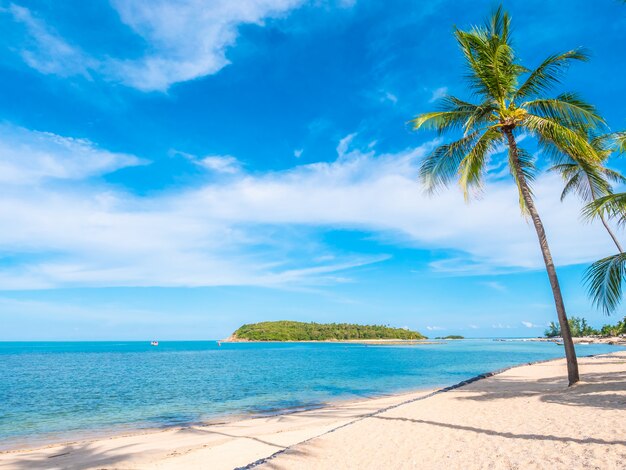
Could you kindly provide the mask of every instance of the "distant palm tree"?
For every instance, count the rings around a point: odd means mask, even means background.
[[[569,384],[579,381],[578,365],[559,283],[543,225],[534,203],[530,186],[536,171],[533,158],[518,146],[516,138],[522,132],[534,137],[540,146],[565,155],[581,155],[591,163],[596,156],[586,137],[579,130],[604,123],[592,106],[584,102],[572,93],[564,93],[554,98],[546,98],[542,95],[559,82],[562,73],[571,61],[588,59],[583,52],[576,50],[550,56],[534,70],[529,70],[518,63],[510,42],[510,17],[500,6],[482,27],[473,27],[469,31],[455,30],[455,35],[465,57],[469,86],[474,96],[481,101],[475,104],[450,96],[444,98],[438,111],[422,114],[412,121],[415,129],[426,128],[436,129],[440,134],[449,131],[459,131],[463,134],[458,140],[439,146],[421,164],[420,175],[431,192],[457,178],[466,197],[474,190],[481,189],[489,157],[498,152],[503,145],[507,147],[509,168],[519,191],[520,205],[523,213],[531,218],[536,231],[552,290],[566,353]]]
[[[622,301],[622,286],[626,279],[626,253],[620,251],[620,253],[598,260],[587,269],[584,275],[585,281],[594,304],[600,308],[608,315],[614,312]],[[614,193],[596,199],[585,206],[583,213],[587,218],[606,217],[616,220],[618,226],[626,225],[626,193]]]
[[[606,168],[603,164],[611,155],[616,148],[626,144],[626,142],[622,142],[622,133],[615,134],[589,135],[589,141],[595,152],[595,155],[592,162],[581,159],[568,158],[567,161],[555,165],[549,170],[559,173],[565,181],[565,185],[561,195],[562,202],[567,195],[573,192],[577,194],[585,203],[595,202],[598,198],[612,194],[612,188],[611,183],[625,183],[626,179],[619,172]],[[624,251],[618,239],[608,224],[605,215],[600,212],[598,216],[620,253]],[[595,160],[600,160],[601,164],[597,164]]]

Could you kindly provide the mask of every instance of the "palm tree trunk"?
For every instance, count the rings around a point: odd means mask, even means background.
[[[603,214],[601,212],[599,215],[601,221],[617,248],[620,253],[623,253],[623,250],[617,238],[609,226]],[[588,175],[587,178],[589,185],[591,196],[592,201],[596,202],[596,197],[595,193],[593,189],[593,185]]]
[[[623,250],[618,240],[606,221],[604,216],[600,213],[600,219],[607,231],[611,237],[619,252],[623,254]]]
[[[513,166],[513,170],[516,176],[520,191],[532,220],[537,234],[543,257],[552,290],[564,345],[567,364],[568,378],[570,386],[579,381],[578,365],[575,350],[567,317],[560,287],[556,271],[542,222],[535,206],[524,174],[519,161],[517,145],[511,129],[504,129],[504,133],[507,139]]]

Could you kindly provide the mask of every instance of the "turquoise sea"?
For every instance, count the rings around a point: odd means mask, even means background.
[[[465,340],[418,346],[378,346],[351,344],[273,343],[223,344],[220,348],[215,341],[179,342],[162,342],[155,348],[148,342],[0,342],[0,449],[35,446],[47,443],[144,428],[162,427],[208,421],[234,415],[274,413],[292,409],[316,407],[333,400],[359,398],[450,385],[482,373],[517,364],[563,356],[563,348],[552,343],[518,342],[502,342],[490,340]],[[580,356],[610,352],[618,348],[606,345],[578,345],[577,350]]]

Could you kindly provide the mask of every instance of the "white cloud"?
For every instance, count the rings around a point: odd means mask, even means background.
[[[398,97],[394,94],[388,91],[381,91],[382,95],[380,99],[381,102],[389,102],[395,105],[398,101]]]
[[[448,94],[448,87],[440,87],[434,90],[433,90],[430,98],[428,103],[432,103],[442,98]]]
[[[337,153],[340,158],[345,157],[348,153],[349,148],[352,142],[357,135],[357,133],[351,133],[345,137],[340,140],[338,144],[336,149]]]
[[[511,325],[499,323],[497,324],[493,324],[492,327],[494,329],[508,329],[512,328]]]
[[[294,155],[296,158],[300,158],[302,155],[304,150],[302,149],[295,149],[294,151]]]
[[[458,259],[448,265],[440,264],[437,269],[472,274],[495,269],[515,270],[542,269],[543,264],[532,225],[520,216],[515,189],[509,181],[489,181],[483,198],[466,205],[457,188],[432,197],[426,196],[417,181],[417,161],[433,144],[394,154],[376,154],[372,149],[364,152],[350,148],[354,135],[348,136],[338,145],[338,160],[297,166],[287,171],[251,174],[239,170],[198,188],[140,197],[98,184],[48,185],[49,177],[81,178],[136,163],[135,157],[101,151],[91,143],[23,130],[21,158],[25,165],[31,158],[54,161],[54,171],[19,170],[13,185],[0,185],[0,224],[11,229],[0,232],[0,251],[29,256],[0,269],[0,284],[4,289],[67,286],[157,285],[162,286],[242,285],[286,286],[344,282],[350,279],[336,273],[388,258],[384,252],[377,255],[343,254],[335,247],[321,246],[311,234],[324,229],[358,229],[375,233],[385,242],[431,249],[451,250]],[[573,199],[562,204],[558,199],[562,182],[555,175],[545,175],[536,180],[535,191],[557,264],[563,265],[590,261],[613,251],[609,239],[598,224],[580,225],[578,203]],[[13,145],[5,133],[0,133],[0,148],[9,149]],[[45,142],[46,158],[37,156],[39,138]]]
[[[208,156],[199,160],[198,163],[202,166],[212,171],[219,173],[233,174],[239,172],[241,168],[239,161],[233,156]]]
[[[522,321],[521,324],[527,328],[542,328],[542,325],[533,324],[532,322],[528,321]]]
[[[33,44],[23,48],[22,55],[27,64],[43,73],[50,73],[65,76],[77,74],[88,75],[95,72],[109,79],[143,91],[165,91],[173,84],[216,73],[229,63],[226,54],[227,49],[235,44],[240,26],[246,24],[262,25],[266,19],[280,17],[303,4],[303,0],[120,0],[111,0],[111,5],[116,11],[121,21],[146,43],[144,55],[138,58],[105,57],[97,58],[86,55],[78,47],[67,42],[41,19],[37,18],[26,8],[12,5],[10,11],[15,20],[25,25]]]
[[[89,69],[95,67],[97,62],[88,57],[77,48],[69,44],[56,32],[50,28],[40,19],[34,17],[28,9],[12,3],[6,10],[13,16],[14,20],[24,25],[31,39],[30,43],[25,46],[21,51],[22,58],[28,65],[42,73],[61,75],[59,76],[81,75],[90,78]]]
[[[142,164],[140,159],[132,155],[121,153],[114,153],[99,148],[88,140],[65,137],[47,132],[38,132],[7,124],[0,124],[0,182],[11,185],[28,183],[32,183],[42,179],[83,179],[90,176],[112,172],[120,168]]]
[[[436,331],[445,330],[445,328],[437,326],[426,326],[426,329],[429,331]]]
[[[503,292],[507,290],[505,286],[501,283],[496,281],[486,281],[481,283],[481,284],[494,290]]]

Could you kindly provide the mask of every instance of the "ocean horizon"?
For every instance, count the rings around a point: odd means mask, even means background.
[[[274,414],[300,409],[316,408],[335,401],[360,399],[425,389],[433,389],[451,385],[483,373],[525,363],[563,357],[563,348],[550,342],[506,341],[479,338],[420,345],[373,345],[325,342],[321,343],[278,342],[264,343],[223,343],[219,347],[217,340],[195,341],[160,341],[158,347],[151,346],[149,341],[96,341],[0,342],[0,449],[4,450],[29,447],[148,429],[163,428],[244,416]],[[580,356],[608,353],[623,348],[602,344],[579,344],[575,346]]]

